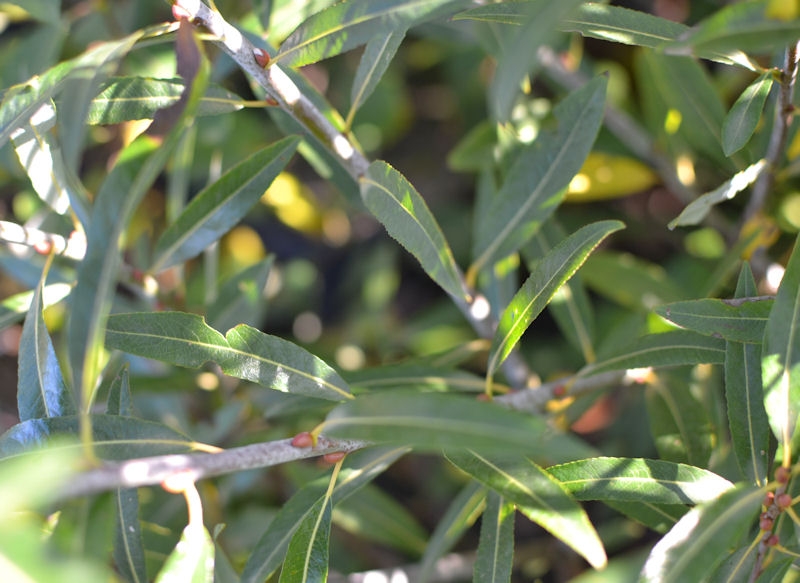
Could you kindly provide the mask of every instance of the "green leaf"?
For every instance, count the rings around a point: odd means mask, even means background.
[[[45,102],[31,117],[26,124],[12,132],[11,137],[17,157],[29,178],[35,191],[44,202],[58,214],[65,214],[70,207],[69,186],[59,145],[50,131],[55,127],[56,113],[53,102]]]
[[[127,362],[111,383],[107,400],[106,413],[112,415],[116,415],[133,416],[133,408],[132,397],[130,389],[129,368]]]
[[[592,362],[596,360],[594,344],[595,333],[593,308],[588,294],[579,274],[575,274],[572,278],[554,294],[547,307],[556,322],[560,331],[571,345],[583,355],[585,362]],[[527,246],[521,249],[527,265],[534,266],[535,262],[552,250],[558,243],[566,238],[566,234],[558,222],[552,219],[543,224],[541,229]]]
[[[591,255],[581,269],[581,277],[588,287],[618,304],[629,308],[649,311],[658,305],[687,298],[686,291],[676,285],[661,265],[650,263],[631,254],[601,250]]]
[[[146,583],[148,579],[145,567],[145,552],[142,540],[141,525],[139,518],[139,511],[138,490],[134,488],[128,489],[119,489],[113,494],[116,507],[117,521],[114,537],[113,557],[116,567],[127,580],[133,583]]]
[[[479,482],[471,479],[455,496],[433,531],[424,554],[420,563],[418,578],[419,583],[425,583],[434,574],[437,561],[452,549],[465,532],[471,527],[484,510],[488,490]]]
[[[588,155],[598,131],[603,115],[607,77],[599,76],[565,98],[554,110],[557,126],[554,130],[542,132],[533,143],[521,150],[504,183],[479,223],[473,254],[475,258],[473,269],[481,269],[492,262],[516,251],[533,236],[539,227],[554,211],[563,199],[565,189]]]
[[[696,504],[713,500],[734,486],[729,481],[709,471],[697,467],[665,461],[635,458],[599,457],[549,467],[546,471],[562,484],[576,500],[613,500],[643,502],[658,504]]]
[[[212,583],[214,576],[214,544],[207,530],[202,524],[190,524],[184,528],[181,538],[174,550],[169,556],[155,579],[155,583],[169,583],[173,581],[179,581],[187,583]]]
[[[273,61],[278,61],[287,66],[298,67],[309,64],[346,52],[366,43],[376,36],[384,36],[392,31],[403,30],[419,22],[451,14],[470,3],[465,0],[350,0],[337,3],[307,18],[283,43]]]
[[[281,508],[269,524],[267,529],[256,544],[242,572],[242,583],[264,582],[281,564],[291,537],[301,522],[306,519],[314,505],[326,492],[329,482],[329,477],[323,477],[307,484],[290,498]],[[334,506],[370,482],[409,450],[405,448],[367,448],[348,455],[340,471],[331,499]]]
[[[422,197],[400,173],[383,161],[375,161],[370,166],[366,174],[361,180],[361,190],[363,201],[372,214],[382,223],[389,233],[418,260],[428,275],[449,294],[455,298],[464,298],[467,294],[459,269],[455,262],[452,252],[442,232]]]
[[[687,506],[683,504],[677,505],[662,505],[644,502],[637,502],[614,500],[605,500],[604,504],[626,516],[658,533],[663,534],[669,531],[688,510]]]
[[[732,300],[707,299],[693,300],[673,303],[657,307],[654,312],[677,325],[701,334],[743,343],[762,343],[765,326],[774,301],[770,298],[754,297],[742,297]]]
[[[585,36],[622,44],[654,48],[661,47],[664,43],[678,38],[689,30],[688,26],[636,10],[586,1],[574,15],[565,19],[561,24],[562,30],[577,32]]]
[[[648,417],[650,422],[650,430],[660,457],[665,460],[681,463],[686,463],[699,467],[707,467],[715,438],[714,430],[705,407],[692,393],[689,376],[686,371],[679,371],[686,374],[660,374],[650,383],[645,392]]]
[[[356,112],[372,93],[394,57],[405,36],[405,30],[400,29],[392,31],[384,35],[377,35],[368,41],[356,72],[351,89],[350,98],[351,103],[347,121],[351,122]],[[347,127],[351,127],[351,123],[346,123]]]
[[[490,459],[475,452],[447,453],[448,459],[458,467],[501,495],[508,501],[516,504],[519,511],[584,557],[595,568],[600,569],[607,563],[606,555],[601,541],[582,508],[553,477],[525,457],[506,454],[500,457]]]
[[[506,503],[498,493],[492,491],[488,493],[486,508],[482,516],[480,536],[474,570],[473,583],[510,583],[513,567],[514,541],[514,528],[515,508],[513,504]]]
[[[426,531],[409,511],[392,497],[376,486],[368,484],[361,489],[359,496],[352,496],[341,502],[333,509],[332,520],[335,525],[358,537],[395,549],[412,556],[420,556],[425,550],[427,539]]]
[[[43,306],[42,295],[48,268],[43,271],[42,278],[34,293],[20,338],[18,365],[18,380],[17,403],[19,417],[21,421],[39,418],[73,415],[77,412],[73,394],[65,384],[58,359],[43,318]]]
[[[128,76],[112,78],[104,84],[99,94],[92,101],[88,111],[87,124],[102,125],[116,124],[128,121],[147,119],[152,119],[157,111],[177,103],[181,95],[185,90],[185,82],[181,79],[160,79]],[[246,105],[241,98],[218,85],[209,84],[205,94],[199,100],[197,115],[202,116],[230,113],[241,109]]]
[[[800,237],[796,242],[777,293],[766,327],[762,357],[762,372],[765,407],[772,430],[779,442],[785,448],[784,455],[790,456],[790,444],[796,429],[800,412]]]
[[[640,52],[636,63],[636,70],[642,92],[641,100],[651,132],[663,143],[662,147],[670,150],[674,157],[685,151],[687,143],[693,150],[703,154],[710,160],[719,164],[719,168],[726,171],[734,167],[724,154],[721,145],[721,130],[725,115],[725,109],[705,69],[694,59],[687,57],[667,56],[651,50]]]
[[[751,483],[757,485],[764,485],[767,481],[769,442],[770,427],[764,406],[761,372],[761,355],[762,349],[760,345],[728,341],[726,345],[725,368],[725,391],[728,419],[733,447],[740,468]],[[740,298],[757,292],[757,286],[749,266],[746,262],[741,270],[736,290],[736,297]]]
[[[730,156],[745,146],[753,134],[761,117],[766,101],[774,81],[772,72],[767,72],[758,77],[753,83],[746,88],[736,101],[726,116],[722,129],[722,140],[723,150],[726,156]]]
[[[286,165],[294,153],[300,139],[291,135],[255,153],[235,166],[192,199],[178,219],[163,233],[156,246],[155,257],[150,270],[156,272],[185,261],[197,255],[236,225],[259,200],[267,188]]]
[[[541,418],[528,416],[496,405],[452,394],[426,393],[399,391],[383,391],[379,393],[361,395],[353,400],[338,406],[329,413],[321,429],[327,436],[402,444],[422,450],[437,451],[443,448],[466,448],[494,451],[527,451],[544,459],[578,459],[580,451],[586,451],[586,446],[571,436],[557,433]]]
[[[112,415],[91,415],[94,451],[100,458],[117,460],[173,453],[184,453],[191,450],[194,442],[180,433],[162,424],[137,418]],[[23,454],[33,448],[39,447],[57,436],[69,435],[74,436],[78,434],[79,416],[68,416],[43,419],[32,419],[15,425],[0,437],[0,458],[7,458]],[[60,446],[66,454],[83,447],[78,442]]]
[[[538,48],[544,45],[552,44],[556,37],[559,23],[572,13],[579,3],[577,0],[564,0],[557,2],[546,0],[532,0],[523,5],[524,19],[519,29],[508,30],[511,37],[506,43],[498,60],[496,72],[489,89],[490,110],[497,121],[504,122],[508,120],[521,84],[526,75],[533,77],[541,66],[538,56]]]
[[[452,391],[473,392],[480,392],[485,390],[485,379],[474,374],[460,370],[422,364],[411,363],[407,364],[402,363],[394,365],[385,365],[348,372],[345,376],[348,383],[352,386],[368,390],[416,389],[428,391],[448,392]]]
[[[748,486],[740,486],[722,495],[719,499],[692,509],[655,545],[640,575],[640,581],[658,581],[664,583],[704,580],[732,549],[737,548],[740,540],[753,526],[764,495],[763,490]]]
[[[678,226],[696,225],[703,221],[714,206],[731,199],[754,183],[768,166],[765,160],[760,160],[744,170],[737,173],[730,179],[714,190],[700,196],[684,208],[680,215],[671,221],[668,226],[671,230]]]
[[[620,221],[601,221],[583,227],[560,243],[534,266],[529,277],[501,315],[497,330],[492,341],[487,368],[487,375],[492,376],[516,345],[522,335],[534,320],[544,309],[558,289],[574,274],[593,250],[610,234],[625,227]]]
[[[239,273],[225,279],[214,302],[208,307],[206,315],[210,326],[219,331],[225,331],[240,323],[255,326],[261,322],[265,312],[267,301],[264,296],[264,292],[274,261],[274,256],[270,255],[266,259],[246,268]]]
[[[198,368],[208,361],[216,362],[225,374],[254,382],[279,391],[338,401],[351,397],[347,385],[335,371],[324,362],[298,346],[280,338],[265,334],[247,325],[240,325],[229,330],[225,336],[208,326],[200,315],[177,312],[137,313],[113,315],[109,318],[106,333],[106,345],[133,354],[189,368]]]
[[[645,335],[629,345],[616,356],[588,365],[580,372],[580,376],[592,375],[607,371],[649,367],[658,367],[703,364],[720,364],[724,362],[725,349],[723,340],[702,335],[689,331],[673,331],[657,334]]]
[[[692,28],[690,34],[667,46],[666,50],[671,52],[700,54],[709,52],[726,53],[743,50],[749,54],[768,54],[792,44],[800,37],[800,21],[794,19],[784,20],[772,19],[765,16],[766,1],[746,1],[727,6],[715,12],[708,18]]]
[[[495,161],[494,151],[497,143],[497,129],[495,124],[485,120],[474,127],[456,144],[448,154],[447,161],[448,167],[458,172],[477,172],[488,167],[492,167]]]
[[[279,583],[326,583],[328,571],[328,554],[331,520],[331,499],[325,495],[314,504],[293,535],[288,547],[284,564],[280,576]]]

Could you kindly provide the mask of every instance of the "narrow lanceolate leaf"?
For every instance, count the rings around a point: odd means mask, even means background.
[[[467,293],[464,287],[459,269],[455,262],[452,252],[434,217],[426,205],[424,200],[409,182],[399,172],[383,161],[375,161],[370,166],[366,174],[361,180],[361,193],[363,201],[372,214],[384,225],[390,235],[400,242],[420,263],[428,275],[447,292],[455,298],[463,298]]]
[[[493,451],[506,450],[524,451],[550,458],[577,459],[581,450],[587,450],[580,442],[567,435],[554,432],[541,418],[528,416],[496,405],[457,395],[400,391],[386,391],[378,393],[362,395],[333,409],[326,418],[322,430],[326,435],[346,438],[402,444],[420,449],[437,451],[443,448],[468,448]]]
[[[514,505],[506,502],[497,492],[492,491],[488,493],[486,508],[482,516],[480,536],[473,576],[473,583],[510,583],[513,567],[514,541],[514,527],[515,509]]]
[[[420,563],[418,579],[422,583],[428,581],[436,571],[436,563],[442,557],[461,539],[463,535],[475,522],[484,510],[486,504],[487,490],[479,481],[471,480],[455,496],[442,517],[438,522],[429,540],[427,547]]]
[[[274,517],[257,543],[242,573],[241,583],[260,583],[267,579],[282,563],[290,540],[298,527],[310,514],[314,505],[326,492],[329,482],[329,477],[323,477],[306,485],[288,500]],[[409,450],[405,448],[368,448],[348,455],[340,472],[331,500],[334,505],[348,497],[370,482]]]
[[[465,0],[347,0],[335,4],[307,18],[284,42],[274,60],[290,66],[297,67],[309,64],[343,53],[366,43],[377,35],[384,35],[393,30],[403,30],[421,21],[452,14],[471,3]]]
[[[606,236],[625,227],[620,221],[603,221],[583,227],[559,244],[535,265],[529,277],[502,314],[490,351],[487,375],[492,376],[515,346],[523,334],[534,320],[544,309],[558,289],[576,272],[591,252]]]
[[[60,149],[51,132],[56,122],[56,111],[52,102],[46,102],[36,111],[27,124],[14,131],[11,136],[18,159],[25,170],[35,191],[44,202],[58,214],[64,214],[69,208],[68,182]]]
[[[328,552],[330,532],[332,507],[330,498],[326,496],[316,502],[308,514],[299,525],[289,544],[280,577],[279,583],[326,583],[328,570]]]
[[[689,465],[650,459],[598,457],[549,467],[546,471],[562,484],[577,500],[620,500],[664,504],[697,504],[713,500],[734,486],[731,482],[709,471]]]
[[[765,485],[767,480],[770,428],[764,405],[761,372],[761,360],[762,348],[760,344],[746,344],[729,340],[726,345],[725,368],[725,386],[727,410],[731,438],[737,461],[744,474],[753,485]],[[756,283],[748,264],[744,263],[736,288],[736,298],[743,297],[757,292]]]
[[[274,262],[274,256],[270,255],[265,259],[248,267],[231,277],[226,278],[222,284],[214,301],[208,306],[206,316],[210,325],[220,331],[225,331],[238,324],[242,323],[254,326],[260,322],[266,310],[268,301],[264,296],[264,290]]]
[[[765,406],[772,430],[779,442],[786,448],[784,455],[790,456],[790,443],[795,431],[800,410],[800,237],[794,248],[776,296],[775,302],[767,323],[764,339],[762,358],[762,371]]]
[[[745,146],[755,130],[761,117],[762,112],[774,80],[773,74],[769,72],[760,76],[750,85],[744,91],[736,101],[726,116],[722,129],[722,144],[725,155],[729,156]]]
[[[87,123],[95,125],[106,125],[144,119],[152,119],[157,111],[175,104],[185,90],[185,82],[181,79],[159,79],[140,77],[119,77],[111,79],[105,83],[101,91],[92,101],[88,110]],[[233,112],[241,109],[246,105],[241,98],[217,85],[210,84],[199,103],[197,115],[213,115]]]
[[[41,280],[34,293],[21,335],[19,349],[17,401],[19,418],[23,421],[32,419],[72,415],[77,412],[73,394],[65,384],[59,363],[42,314],[43,307],[42,294],[47,272],[46,268]]]
[[[205,527],[201,524],[190,524],[186,526],[178,543],[174,550],[167,559],[155,580],[156,583],[169,583],[175,581],[179,581],[187,583],[212,583],[214,579],[214,556],[215,550],[214,543]]]
[[[116,507],[117,521],[114,539],[113,555],[116,568],[132,583],[146,583],[148,579],[145,567],[145,555],[139,518],[138,490],[134,488],[120,489],[115,492],[114,500]]]
[[[131,417],[112,415],[91,415],[95,454],[105,459],[126,459],[173,453],[184,453],[191,450],[194,442],[180,433],[162,424]],[[33,448],[39,447],[57,435],[77,436],[79,424],[79,416],[67,416],[25,421],[14,426],[0,437],[0,459],[21,454]],[[77,450],[83,446],[78,443],[62,446],[69,450]]]
[[[559,23],[574,11],[579,2],[575,0],[564,0],[557,2],[546,0],[534,0],[524,4],[525,17],[520,27],[507,30],[511,39],[506,43],[498,60],[495,75],[490,86],[490,106],[495,119],[501,122],[508,121],[516,97],[520,92],[520,86],[526,75],[533,77],[541,65],[537,54],[539,47],[552,42],[557,34]]]
[[[688,331],[672,331],[666,333],[647,335],[636,340],[618,355],[589,365],[580,372],[581,376],[614,370],[621,370],[635,368],[702,364],[703,363],[720,364],[724,361],[725,349],[724,340],[701,335]]]
[[[391,32],[373,37],[367,44],[358,66],[351,90],[350,98],[351,102],[347,121],[352,122],[353,115],[372,93],[391,62],[405,36],[405,30],[399,29]]]
[[[674,40],[690,30],[688,26],[636,10],[587,1],[558,24],[559,29],[570,32],[578,32],[584,36],[605,40],[621,44],[635,45],[653,48],[660,47],[666,42]],[[524,23],[527,15],[525,2],[509,2],[484,5],[457,15],[454,19],[468,19],[519,25]]]
[[[672,220],[668,225],[670,229],[680,226],[696,225],[703,221],[714,206],[731,199],[754,183],[768,165],[765,160],[761,160],[739,172],[716,189],[702,195],[686,206],[679,216]]]
[[[283,139],[261,150],[235,166],[194,198],[175,222],[163,234],[156,245],[155,258],[150,270],[158,271],[185,261],[197,255],[235,226],[258,201],[265,191],[291,158],[299,142],[299,138],[291,136]]]
[[[524,457],[510,454],[489,458],[475,452],[447,453],[448,459],[458,467],[500,494],[508,501],[516,504],[519,511],[579,553],[595,568],[602,568],[606,563],[606,555],[602,543],[583,509],[555,479],[537,465]]]
[[[794,43],[800,35],[800,22],[796,18],[785,20],[767,17],[765,11],[767,2],[742,2],[727,6],[715,12],[708,18],[691,29],[691,33],[665,47],[669,52],[703,54],[711,51],[724,54],[736,51],[745,51],[749,54],[768,54]]]
[[[737,548],[741,540],[752,528],[763,498],[763,490],[750,486],[739,486],[712,502],[701,505],[689,511],[654,547],[640,575],[640,582],[679,583],[690,581],[703,581],[728,554],[731,548]]]
[[[581,167],[593,144],[603,116],[607,78],[600,76],[566,98],[554,110],[557,126],[554,130],[542,132],[534,142],[522,150],[509,172],[502,187],[492,201],[489,208],[478,224],[476,243],[473,252],[475,259],[473,269],[480,269],[505,256],[515,252],[533,236],[543,221],[551,215],[563,199],[565,189],[574,175]]]
[[[772,298],[760,297],[742,297],[732,300],[705,299],[677,302],[657,307],[654,311],[664,318],[684,328],[706,335],[743,343],[761,343],[769,314],[773,304]]]
[[[611,6],[599,3],[586,2],[571,16],[565,19],[561,24],[562,30],[578,32],[584,36],[610,41],[616,43],[654,48],[662,46],[666,42],[676,39],[690,29],[685,25],[646,13],[617,6]]]
[[[339,400],[351,398],[347,385],[335,371],[321,360],[298,346],[280,338],[265,334],[247,325],[240,325],[228,331],[225,336],[207,325],[200,315],[177,312],[137,313],[115,315],[109,318],[106,333],[106,346],[137,355],[190,368],[198,368],[208,361],[216,362],[226,374],[254,382],[276,390],[331,400]]]

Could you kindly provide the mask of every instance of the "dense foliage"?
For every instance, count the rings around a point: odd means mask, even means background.
[[[17,366],[18,382],[0,392],[0,578],[4,581],[476,581],[789,581],[796,577],[800,374],[800,137],[795,117],[800,5],[789,0],[666,2],[636,2],[424,0],[170,0],[14,0],[0,4],[0,161],[1,366]]]

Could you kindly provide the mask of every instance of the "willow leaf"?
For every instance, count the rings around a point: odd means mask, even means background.
[[[489,376],[494,373],[513,349],[525,331],[537,316],[541,313],[557,291],[579,268],[591,252],[608,235],[625,227],[620,221],[600,221],[583,227],[559,244],[535,265],[531,274],[501,316],[497,331],[493,339],[487,368]]]

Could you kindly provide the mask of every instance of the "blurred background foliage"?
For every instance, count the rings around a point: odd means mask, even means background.
[[[485,349],[456,308],[368,214],[297,155],[243,222],[197,260],[159,275],[159,303],[172,309],[202,312],[208,301],[245,268],[253,268],[233,284],[252,287],[252,308],[218,316],[228,326],[244,320],[269,333],[291,339],[352,376],[355,388],[369,366],[411,359],[458,362],[480,373]],[[566,232],[599,219],[620,218],[628,228],[589,260],[579,275],[590,291],[598,353],[609,352],[646,331],[663,329],[663,321],[649,311],[658,304],[714,294],[731,297],[742,243],[754,228],[737,229],[744,203],[737,199],[716,209],[713,226],[667,229],[685,204],[638,153],[604,128],[583,170],[570,185],[568,201],[557,213]],[[412,29],[376,90],[355,115],[351,130],[369,157],[389,160],[424,195],[462,266],[468,264],[479,170],[512,155],[502,134],[486,120],[486,95],[499,28],[444,21]],[[689,77],[670,78],[648,51],[620,44],[565,35],[554,48],[559,64],[572,73],[609,74],[609,104],[635,119],[675,163],[686,192],[709,192],[751,161],[770,133],[760,126],[752,144],[731,160],[672,101]],[[317,423],[321,413],[302,400],[220,376],[211,369],[198,373],[134,359],[135,407],[141,417],[159,419],[201,441],[225,446],[290,436]],[[403,458],[356,499],[336,507],[331,568],[343,572],[420,560],[429,537],[464,478],[437,458],[417,455]],[[0,4],[0,86],[16,84],[99,41],[113,39],[153,23],[171,20],[169,6],[161,0],[65,0],[55,13],[45,2]],[[202,117],[185,140],[191,171],[182,186],[168,173],[147,197],[126,236],[126,259],[131,283],[170,213],[168,190],[186,188],[193,195],[241,159],[281,136],[265,107],[245,107],[236,112]],[[698,426],[725,427],[724,412],[705,396],[722,390],[719,371],[703,367],[662,373],[659,385],[592,396],[552,413],[610,455],[658,457],[651,433],[648,402],[659,399],[660,385],[697,402]],[[282,502],[320,470],[312,463],[295,463],[263,471],[244,472],[200,483],[208,524],[227,524],[218,541],[233,564],[240,564]],[[644,561],[643,547],[655,535],[602,505],[587,505],[609,553],[624,557],[606,572],[580,576],[584,563],[530,522],[517,521],[519,581],[625,581]],[[784,258],[800,227],[799,135],[794,134],[787,151],[788,164],[760,221],[759,237],[772,245],[764,264]],[[216,0],[217,8],[232,22],[276,45],[308,15],[331,3],[326,0]],[[71,225],[44,210],[11,148],[0,149],[0,218],[68,235]],[[574,371],[585,361],[580,349],[547,312],[527,335],[526,356],[543,380]],[[172,548],[186,519],[183,500],[146,487],[140,491],[149,565],[155,569]],[[94,193],[120,148],[144,129],[140,122],[90,127],[79,173],[89,191]],[[685,70],[707,85],[710,101],[704,106],[718,122],[755,75],[746,70],[705,62]],[[304,68],[302,73],[346,117],[359,50]],[[532,140],[564,88],[558,77],[545,71],[530,88],[531,99],[513,111],[513,129]],[[15,424],[16,353],[21,324],[0,331],[0,429]],[[121,73],[172,79],[176,75],[173,46],[167,43],[145,43],[123,60]],[[720,0],[634,0],[616,3],[692,25],[721,7]],[[40,275],[17,262],[12,249],[0,248],[0,298],[33,288]],[[244,75],[211,45],[205,45],[213,64],[212,81],[246,100],[256,100]],[[699,445],[700,456],[716,455],[709,468],[727,476],[737,473],[730,451],[708,441]],[[54,305],[44,313],[57,347],[63,347],[63,304]],[[477,526],[456,547],[475,549]],[[75,507],[74,525],[91,509]],[[711,430],[698,437],[710,441],[721,432]],[[509,265],[514,290],[518,266]],[[55,539],[69,545],[69,535]]]

